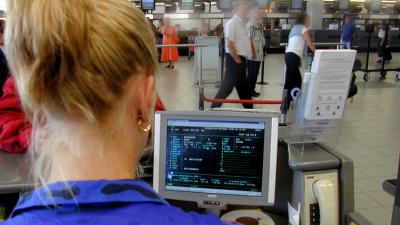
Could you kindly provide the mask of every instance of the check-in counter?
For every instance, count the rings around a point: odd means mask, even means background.
[[[5,210],[4,215],[0,215],[0,221],[2,220],[1,216],[8,216],[15,205],[18,199],[20,193],[31,190],[34,186],[29,177],[29,165],[26,159],[26,155],[22,154],[12,154],[0,152],[0,207]]]
[[[342,31],[340,30],[313,30],[311,31],[314,38],[314,42],[319,43],[339,43],[341,39]]]

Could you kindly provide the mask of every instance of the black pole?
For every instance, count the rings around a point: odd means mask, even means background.
[[[265,82],[264,79],[265,64],[265,61],[262,62],[261,73],[262,73],[261,76],[261,82],[259,82],[257,83],[261,85],[265,85],[269,84]]]
[[[372,33],[373,32],[369,31],[368,38],[367,50],[366,63],[365,72],[368,73],[369,61],[370,50],[371,40]]]
[[[386,50],[388,39],[388,34],[389,30],[387,25],[385,28],[385,36],[382,45],[382,58],[380,74],[381,76],[381,80],[384,80],[386,77],[386,73],[384,68],[385,66],[386,57],[386,53],[387,49]]]
[[[396,185],[396,187],[395,200],[392,215],[392,225],[400,224],[400,165],[399,163],[398,170]]]

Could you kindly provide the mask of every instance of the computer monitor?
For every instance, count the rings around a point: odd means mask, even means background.
[[[180,9],[183,10],[193,10],[194,6],[194,1],[192,0],[181,0],[180,3]]]
[[[292,9],[302,9],[303,7],[303,0],[289,0],[289,8]]]
[[[225,11],[232,10],[233,6],[232,0],[221,0],[217,1],[218,3],[218,9]]]
[[[257,7],[261,9],[265,9],[268,8],[268,0],[257,0]]]
[[[228,205],[249,205],[264,206],[274,204],[277,156],[278,124],[278,116],[252,113],[218,112],[209,112],[161,112],[156,114],[155,121],[154,172],[153,185],[155,190],[166,199],[196,202],[201,208],[222,208]]]
[[[339,7],[337,7],[341,10],[348,10],[350,5],[350,0],[339,0]]]
[[[141,9],[144,10],[155,10],[155,0],[141,0]]]
[[[370,0],[369,5],[370,3],[370,10],[373,12],[379,12],[381,10],[382,6],[382,1],[380,0]]]

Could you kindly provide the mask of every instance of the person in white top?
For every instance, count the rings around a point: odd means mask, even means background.
[[[265,41],[261,18],[263,11],[256,7],[250,11],[250,19],[247,25],[250,42],[250,52],[248,58],[247,64],[248,70],[248,79],[250,83],[253,98],[254,97],[258,97],[261,93],[256,92],[255,88],[261,64],[264,60],[264,51]]]
[[[246,62],[249,49],[249,39],[245,21],[249,10],[249,5],[248,1],[238,1],[236,4],[235,15],[226,24],[224,30],[225,37],[226,65],[226,72],[220,88],[215,98],[220,99],[226,99],[231,93],[234,87],[236,87],[240,100],[251,100],[251,90],[250,85],[246,78],[246,71],[247,69]],[[211,108],[221,107],[222,103],[212,103]],[[253,108],[253,104],[243,104],[244,108]]]
[[[314,52],[315,50],[315,46],[308,28],[310,25],[310,18],[307,14],[303,14],[298,17],[296,23],[292,28],[290,32],[289,37],[288,45],[286,51],[285,57],[286,69],[286,77],[285,81],[284,90],[287,90],[285,98],[289,101],[284,102],[286,109],[288,109],[288,106],[293,99],[291,93],[293,89],[297,88],[301,89],[302,82],[302,78],[300,70],[301,64],[302,59],[304,54],[304,50],[307,45],[310,50]]]

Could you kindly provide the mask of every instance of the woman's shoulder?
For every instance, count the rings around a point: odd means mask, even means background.
[[[118,207],[91,209],[86,209],[82,208],[79,213],[69,214],[70,213],[62,214],[49,212],[48,209],[44,209],[33,212],[23,213],[0,224],[3,225],[37,225],[39,220],[41,225],[62,225],[66,224],[73,225],[83,224],[88,225],[104,225],[108,224],[121,225],[130,225],[134,224],[143,225],[174,225],[178,224],[193,225],[229,225],[230,223],[224,222],[215,216],[203,215],[193,212],[187,213],[180,209],[167,204],[142,203],[140,204],[130,204]]]
[[[220,219],[214,216],[210,215],[202,215],[198,213],[194,212],[184,212],[182,209],[174,207],[170,205],[160,205],[162,204],[156,206],[152,205],[147,205],[149,206],[143,205],[141,207],[142,209],[137,212],[141,215],[144,215],[145,219],[148,224],[161,225],[173,225],[178,224],[195,225],[221,225],[230,224],[220,220]]]

